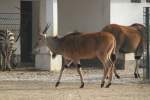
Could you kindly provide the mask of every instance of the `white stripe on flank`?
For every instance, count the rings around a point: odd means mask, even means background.
[[[14,35],[14,33],[10,32],[9,31],[9,35]]]
[[[10,40],[14,40],[15,39],[14,36],[12,36],[8,39]]]

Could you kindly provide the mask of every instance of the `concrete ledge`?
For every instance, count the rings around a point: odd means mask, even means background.
[[[35,57],[35,65],[36,69],[45,70],[50,70],[51,57],[50,54],[46,54],[42,53],[43,54],[37,54]]]

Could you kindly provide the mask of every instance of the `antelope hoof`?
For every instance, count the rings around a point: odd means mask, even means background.
[[[101,84],[101,88],[105,87],[104,86],[104,83],[106,82],[102,82]]]
[[[7,68],[8,71],[11,71],[11,68]]]
[[[117,79],[120,79],[120,76],[117,74],[115,75]]]
[[[55,87],[58,87],[60,83],[61,82],[57,82],[55,85]]]
[[[137,73],[134,73],[135,78],[139,78],[138,77]]]
[[[140,74],[139,73],[137,74],[138,78],[140,78]]]
[[[69,68],[69,66],[68,65],[64,65],[65,68]]]
[[[84,83],[81,83],[81,84],[80,88],[84,88]]]
[[[108,84],[107,84],[105,88],[110,88],[108,87],[112,84],[110,83]]]

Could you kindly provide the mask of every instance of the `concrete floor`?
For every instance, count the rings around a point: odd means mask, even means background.
[[[133,70],[127,70],[129,69],[123,70],[119,70],[117,71],[121,77],[121,79],[117,79],[113,77],[112,85],[108,88],[101,88],[100,85],[100,81],[102,77],[103,73],[103,71],[99,69],[94,69],[86,68],[88,69],[83,69],[83,77],[85,82],[85,86],[83,89],[79,89],[80,83],[79,75],[78,75],[75,69],[68,69],[64,71],[61,82],[62,82],[58,88],[55,88],[55,83],[57,80],[59,73],[50,72],[46,71],[18,71],[4,72],[0,72],[0,100],[150,100],[150,83],[148,82],[145,83],[142,78],[140,79],[134,79],[133,74]],[[141,68],[140,71],[141,76],[143,75],[142,72],[143,72]]]

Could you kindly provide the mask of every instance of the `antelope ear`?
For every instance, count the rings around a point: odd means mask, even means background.
[[[48,36],[45,34],[40,34],[40,36],[46,38]]]
[[[45,39],[47,36],[47,34],[43,34],[44,36]]]

